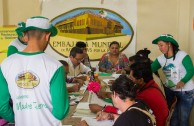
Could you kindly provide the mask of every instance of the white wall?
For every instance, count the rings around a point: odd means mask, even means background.
[[[180,49],[185,51],[189,54],[189,48],[191,48],[189,44],[189,30],[190,4],[190,0],[148,0],[142,1],[144,0],[138,0],[138,10],[137,31],[137,46],[136,50],[142,49],[142,48],[146,47],[150,49],[152,53],[150,54],[151,59],[155,59],[157,56],[161,55],[161,53],[156,45],[151,44],[152,40],[159,36],[161,34],[168,33],[173,35],[174,37],[178,42],[180,46]]]
[[[194,32],[192,26],[194,15],[194,0],[137,0],[137,29],[136,37],[137,39],[137,44],[135,49],[136,51],[145,47],[146,47],[152,51],[151,59],[154,59],[161,54],[157,46],[151,44],[151,41],[161,34],[166,33],[170,33],[176,38],[180,45],[180,49],[186,51],[194,60]],[[41,0],[0,0],[0,25],[14,25],[20,21],[24,21],[31,16],[40,15],[41,9]],[[131,53],[127,55],[132,55]]]
[[[3,13],[4,13],[3,17],[4,21],[4,25],[17,25],[17,23],[22,21],[26,21],[26,19],[32,16],[39,15],[40,15],[40,0],[0,0],[3,1]],[[2,10],[1,8],[0,12]]]
[[[190,5],[190,16],[189,20],[190,18],[189,32],[189,53],[193,61],[194,64],[194,0],[191,0]]]
[[[0,0],[0,9],[1,7],[0,12],[0,26],[4,25],[3,24],[3,18],[4,20],[3,15],[3,0]]]

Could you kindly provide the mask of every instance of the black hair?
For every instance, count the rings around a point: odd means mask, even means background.
[[[59,62],[63,64],[63,66],[68,66],[68,63],[67,62],[63,60],[59,60]]]
[[[77,47],[73,47],[70,52],[70,57],[71,55],[74,59],[75,58],[77,53],[79,54],[83,54],[83,50],[81,48]]]
[[[146,62],[151,63],[150,59],[147,57],[142,56],[135,54],[137,55],[134,55],[130,57],[129,56],[129,61],[133,61],[132,62],[134,61],[135,63],[137,62],[144,63],[144,62],[148,63]]]
[[[152,52],[146,48],[145,48],[141,50],[140,50],[133,56],[129,57],[129,61],[140,62],[150,62],[151,65],[153,61],[149,59],[149,54]],[[153,73],[160,78],[160,76],[157,70],[156,72]]]
[[[173,59],[174,61],[176,57],[176,53],[179,51],[179,47],[178,47],[173,44],[172,43],[173,53]]]
[[[146,48],[143,49],[138,51],[136,54],[137,55],[148,58],[148,55],[152,52]]]
[[[76,47],[83,48],[85,48],[86,47],[86,43],[82,42],[83,41],[79,41],[76,43]]]
[[[142,78],[145,80],[143,81],[147,83],[151,80],[153,80],[153,77],[151,68],[151,64],[148,62],[141,62],[143,63],[139,62],[136,62],[130,66],[130,69],[133,70],[133,75],[136,79],[140,79]]]
[[[122,76],[118,76],[120,77],[116,79],[112,85],[111,90],[112,91],[117,92],[115,93],[119,94],[119,98],[123,100],[127,99],[125,98],[131,98],[129,99],[134,100],[136,96],[137,88],[138,90],[138,85],[133,82],[125,75],[120,75]]]
[[[109,48],[114,44],[118,45],[119,49],[120,47],[120,46],[118,42],[116,41],[114,41],[110,43]]]
[[[165,41],[163,42],[170,43],[171,43],[173,50],[173,59],[174,61],[176,57],[176,53],[180,50],[179,47],[172,43],[167,41]],[[172,34],[171,36],[173,37]],[[165,62],[165,64],[164,67],[166,64]],[[169,33],[169,35],[170,35],[170,34]]]

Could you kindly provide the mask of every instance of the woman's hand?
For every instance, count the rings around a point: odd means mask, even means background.
[[[80,88],[78,84],[75,84],[77,85],[72,85],[74,86],[70,87],[67,88],[68,92],[78,92]]]
[[[124,69],[120,69],[115,72],[118,74],[126,74],[126,71]]]
[[[105,72],[108,73],[113,73],[115,71],[108,69],[107,68]]]
[[[185,84],[183,84],[185,83],[181,81],[177,83],[176,88],[176,89],[180,89],[184,87]]]
[[[80,126],[89,126],[85,120],[83,120],[80,122]]]
[[[89,109],[90,107],[91,112],[96,113],[102,110],[103,108],[103,107],[97,104],[89,104]]]
[[[103,91],[99,92],[98,91],[97,96],[102,99],[108,98],[111,98],[111,93],[109,92],[101,92]]]
[[[79,83],[80,88],[82,85],[83,87],[84,81],[81,79],[74,79],[73,83],[74,82],[75,83]]]
[[[100,121],[103,120],[108,120],[109,118],[109,113],[103,112],[104,111],[99,111],[96,115],[96,120]]]
[[[82,79],[80,80],[86,81],[87,80],[87,76],[82,75],[84,76],[75,77],[75,79]]]

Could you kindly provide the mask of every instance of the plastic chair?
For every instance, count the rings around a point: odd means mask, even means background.
[[[170,126],[170,121],[174,111],[177,101],[177,97],[175,95],[172,101],[172,104],[171,104],[168,117],[166,121],[165,126]]]

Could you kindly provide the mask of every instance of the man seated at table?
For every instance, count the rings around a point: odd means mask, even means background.
[[[78,77],[79,75],[86,74],[90,74],[91,70],[90,68],[86,66],[81,62],[84,58],[83,50],[81,48],[77,47],[73,47],[70,52],[70,54],[69,58],[68,58],[64,60],[68,63],[69,67],[69,73],[66,75],[73,77]],[[84,78],[82,77],[80,78],[86,80],[86,76]]]
[[[79,91],[80,87],[84,84],[84,81],[81,79],[75,78],[71,77],[73,78],[67,77],[67,75],[69,72],[69,66],[67,62],[63,60],[59,60],[63,65],[65,72],[65,78],[67,83],[66,84],[74,83],[78,83],[70,87],[67,87],[68,92],[70,93],[71,92],[75,92]]]

